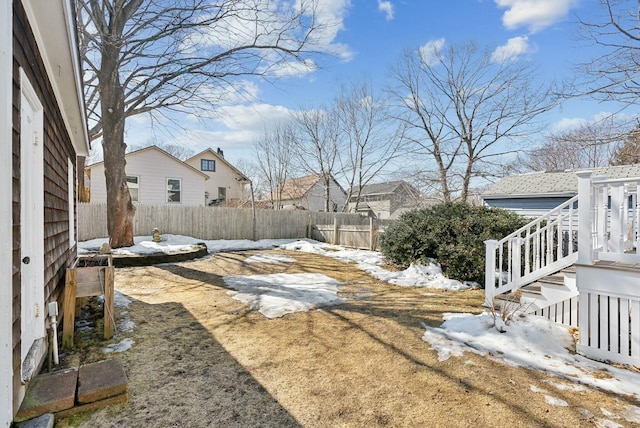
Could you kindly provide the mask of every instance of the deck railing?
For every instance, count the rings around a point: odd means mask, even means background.
[[[486,241],[485,304],[491,306],[494,296],[511,291],[564,268],[576,262],[587,265],[593,264],[597,260],[636,263],[640,263],[640,249],[637,244],[640,234],[640,201],[638,197],[640,178],[609,179],[605,177],[592,177],[592,171],[578,172],[578,195],[572,198],[503,239]]]
[[[579,182],[579,203],[581,207],[580,224],[591,224],[590,228],[585,228],[581,231],[582,235],[579,260],[581,264],[592,264],[594,260],[612,261],[634,263],[640,262],[640,255],[637,243],[640,224],[640,205],[638,199],[638,186],[640,182],[640,178],[610,179],[603,177],[592,177],[590,172],[578,172]]]
[[[485,306],[492,305],[494,296],[514,290],[572,264],[577,260],[578,248],[577,244],[578,232],[578,211],[577,207],[578,195],[567,201],[504,238],[500,240],[493,240],[485,241],[486,249],[485,292]]]

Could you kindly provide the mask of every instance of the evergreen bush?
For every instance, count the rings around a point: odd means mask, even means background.
[[[443,272],[447,277],[463,281],[472,281],[484,284],[485,254],[485,240],[500,239],[525,225],[528,221],[517,214],[503,209],[471,205],[467,203],[456,202],[439,204],[431,207],[412,211],[402,214],[396,222],[387,228],[381,238],[381,251],[388,260],[405,268],[412,263],[426,263],[433,258],[441,265]]]

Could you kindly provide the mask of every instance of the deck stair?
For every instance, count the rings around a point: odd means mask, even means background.
[[[554,321],[562,324],[576,326],[578,321],[577,304],[578,292],[576,282],[576,268],[572,265],[557,272],[543,277],[532,283],[506,294],[495,297],[501,305],[519,305],[525,312],[543,316]]]

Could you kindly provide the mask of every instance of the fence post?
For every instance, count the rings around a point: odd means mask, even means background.
[[[334,225],[333,236],[333,240],[332,244],[337,245],[338,245],[338,221],[336,216],[334,216]]]
[[[592,203],[591,178],[592,172],[590,171],[577,172],[578,180],[578,264],[592,265],[592,219],[591,217]]]
[[[369,217],[370,228],[369,243],[369,247],[371,251],[375,250],[374,245],[374,222],[372,217]]]
[[[495,293],[495,268],[496,258],[495,256],[498,243],[498,240],[488,240],[484,241],[486,250],[485,259],[485,299],[484,306],[490,308],[493,304],[493,300]]]

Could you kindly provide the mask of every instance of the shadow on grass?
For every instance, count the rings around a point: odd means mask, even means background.
[[[129,350],[118,355],[123,361],[128,378],[129,403],[57,422],[57,427],[74,426],[101,427],[183,426],[188,427],[213,426],[236,427],[260,426],[297,427],[301,426],[291,414],[232,356],[182,304],[172,302],[159,304],[150,304],[137,300],[129,305],[128,313],[136,327],[126,336],[132,338],[135,342]],[[176,267],[170,268],[187,275],[189,270]]]

